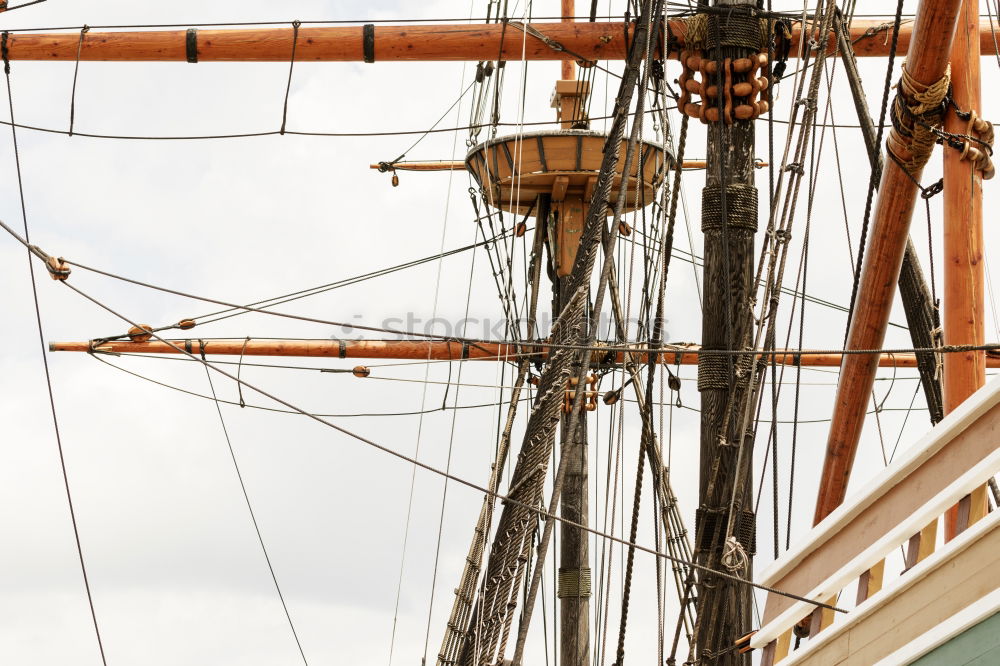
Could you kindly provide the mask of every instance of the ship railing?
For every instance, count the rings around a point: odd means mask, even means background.
[[[897,648],[913,650],[914,642],[942,632],[947,620],[974,607],[982,610],[986,598],[1000,610],[1000,511],[989,513],[985,485],[1000,472],[1000,377],[983,387],[804,536],[804,540],[781,556],[757,580],[779,592],[768,592],[760,628],[750,639],[751,647],[763,650],[761,665],[821,663],[875,663],[896,653],[888,663],[901,663]],[[910,621],[878,619],[893,631],[884,633],[863,630],[863,622],[873,623],[908,594],[911,605],[936,594],[942,597],[926,612],[904,606],[891,612],[908,614]],[[930,583],[958,567],[966,569],[953,574],[948,589],[935,590]],[[949,514],[957,536],[944,543],[945,514]],[[839,612],[780,594],[786,591],[847,612]]]

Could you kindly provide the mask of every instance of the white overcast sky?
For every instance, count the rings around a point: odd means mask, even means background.
[[[234,302],[249,302],[419,258],[477,241],[466,174],[401,174],[398,189],[366,165],[398,156],[416,137],[272,137],[203,141],[116,141],[21,131],[18,136],[30,238],[44,250],[137,279]],[[84,354],[49,355],[69,480],[109,664],[296,664],[299,658],[252,528],[212,401],[182,394],[109,368]],[[419,664],[429,626],[428,659],[434,660],[482,497],[465,487],[448,486],[436,582],[432,587],[444,484],[439,476],[416,472],[406,558],[402,558],[412,466],[303,417],[223,405],[222,410],[266,544],[308,659],[314,664],[388,664],[397,593],[400,598],[392,664]],[[93,664],[100,663],[80,574],[50,415],[24,248],[0,237],[0,278],[4,287],[0,339],[0,664]],[[85,63],[81,63],[76,98],[76,130],[104,134],[175,135],[267,131],[280,126],[288,64]],[[463,63],[296,64],[287,127],[305,131],[356,132],[427,128],[451,105],[474,72]],[[161,3],[52,1],[0,16],[2,27],[357,19],[483,16],[486,2],[352,2],[227,0]],[[485,252],[463,254],[289,305],[282,311],[376,325],[393,317],[499,319],[502,315]],[[848,128],[825,133],[811,229],[808,292],[846,306],[869,169],[859,131]],[[423,384],[423,366],[373,367],[373,377],[245,367],[241,376],[310,411],[333,414],[412,411],[441,405],[444,384]],[[487,481],[499,411],[490,407],[403,417],[335,417],[335,423],[398,451],[444,468],[478,483]],[[798,432],[793,537],[809,526],[836,379],[834,372],[805,372]],[[870,417],[852,485],[872,477],[883,465],[880,446],[906,448],[928,427],[926,412],[904,413],[917,387],[913,371],[882,371],[875,393],[886,405],[878,428]],[[14,62],[11,79],[16,120],[27,125],[66,129],[74,64]],[[213,306],[129,285],[76,269],[71,283],[136,320],[159,325],[210,312]],[[46,340],[82,340],[123,331],[121,322],[38,273],[38,288]],[[697,486],[697,412],[664,411],[675,487],[690,529]],[[508,64],[503,120],[549,121],[548,95],[560,68],[555,63],[529,64],[523,100],[519,92],[525,67]],[[432,382],[462,381],[448,393],[449,404],[496,403],[512,374],[487,363],[431,367]],[[247,314],[191,331],[194,337],[329,337],[343,334],[329,326]],[[692,265],[673,260],[667,303],[670,341],[698,341],[701,315]],[[655,601],[652,558],[640,555],[628,654],[647,663],[654,659]],[[612,409],[601,405],[591,430],[591,520],[610,532],[606,494]],[[113,357],[112,364],[200,394],[210,390],[197,364]],[[9,127],[0,127],[0,218],[20,229],[20,207]],[[810,304],[806,314],[805,347],[840,347],[846,315]],[[624,427],[615,534],[621,534],[623,504],[630,506],[638,432],[633,412]],[[687,215],[679,220],[677,247],[700,254],[699,208],[702,174],[686,175]],[[411,159],[462,159],[466,133],[432,134],[407,156]],[[761,489],[758,569],[772,559],[770,480]],[[781,530],[787,517],[791,425],[779,426]],[[856,118],[840,67],[835,68],[831,120],[852,125]],[[861,63],[870,103],[878,113],[885,60]],[[793,287],[807,210],[802,196],[785,283]],[[983,58],[985,117],[991,118],[998,61]],[[597,75],[593,115],[604,115],[617,84]],[[928,259],[927,221],[919,208],[911,232],[926,267]],[[942,265],[939,197],[931,202],[938,291]],[[699,406],[693,368],[684,368],[681,399],[686,409]],[[530,663],[544,664],[542,614],[535,612]],[[687,156],[704,156],[704,131],[693,123]],[[998,239],[989,213],[997,198],[987,186],[986,248]],[[613,574],[609,628],[617,627],[619,577]],[[441,122],[442,127],[467,124],[467,102]],[[792,89],[781,86],[776,118],[787,118]],[[234,382],[215,379],[221,399],[238,400]],[[351,368],[354,362],[288,360],[311,367]],[[534,15],[555,15],[557,0],[535,0]],[[779,420],[790,420],[793,387],[785,386]],[[940,149],[923,176],[927,184],[940,176]],[[907,331],[894,328],[886,345],[909,346]],[[865,12],[892,12],[895,2],[864,2]],[[766,123],[760,122],[757,155],[767,159]],[[653,543],[648,503],[639,541]],[[595,582],[603,544],[591,544]],[[1000,338],[990,309],[986,339]],[[245,389],[247,403],[274,405]],[[783,126],[775,124],[777,152],[784,144]],[[758,475],[767,439],[758,440]],[[545,611],[552,645],[552,600]],[[898,303],[891,320],[905,321]]]

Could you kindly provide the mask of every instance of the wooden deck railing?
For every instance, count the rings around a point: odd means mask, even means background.
[[[871,605],[887,583],[885,579],[885,557],[902,546],[904,553],[902,575],[935,552],[940,516],[958,502],[961,531],[980,521],[987,511],[985,483],[1000,471],[1000,380],[992,381],[963,404],[805,536],[805,541],[787,552],[765,571],[760,580],[764,585],[844,608],[851,605],[844,593],[857,584],[854,606]],[[751,639],[751,647],[765,650],[761,666],[772,666],[790,655],[794,634],[811,639],[802,643],[791,661],[802,661],[818,634],[845,621],[842,614],[769,592],[760,629]],[[958,548],[969,539],[958,539],[941,549]]]

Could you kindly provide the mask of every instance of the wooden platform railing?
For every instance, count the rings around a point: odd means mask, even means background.
[[[902,546],[904,553],[903,574],[935,552],[939,518],[957,502],[960,507],[960,530],[966,529],[986,515],[987,499],[982,487],[1000,471],[1000,380],[994,380],[981,389],[805,536],[805,541],[780,557],[759,579],[764,585],[848,609],[847,617],[852,616],[847,593],[857,581],[856,607],[873,598],[884,588],[885,557]],[[778,594],[768,594],[760,629],[751,639],[751,647],[765,650],[761,666],[771,666],[789,656],[795,627],[812,639],[830,626],[843,621],[844,615]],[[796,662],[810,650],[808,640],[795,652]],[[940,556],[954,543],[943,546]]]

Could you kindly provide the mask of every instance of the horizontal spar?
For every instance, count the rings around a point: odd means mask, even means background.
[[[467,164],[463,161],[442,161],[416,161],[389,163],[376,163],[368,165],[370,169],[377,169],[381,171],[439,171],[466,170]],[[707,160],[683,160],[682,169],[704,169],[707,165]],[[768,166],[767,162],[759,160],[753,165],[757,168],[763,168]]]
[[[546,359],[548,348],[524,346],[525,352],[520,354],[515,345],[499,343],[471,343],[440,341],[347,340],[254,340],[236,339],[216,340],[180,339],[167,342],[154,341],[136,342],[128,340],[82,342],[54,342],[49,344],[49,351],[152,354],[180,354],[177,348],[195,354],[262,356],[418,360],[515,360],[520,357]],[[795,366],[801,358],[801,366],[840,367],[842,355],[835,353],[810,353],[779,350],[775,357],[776,364]],[[666,364],[698,365],[698,345],[668,346],[659,353],[660,361]],[[913,353],[882,354],[878,365],[882,367],[913,368],[918,364]],[[607,363],[609,351],[596,350],[594,362]],[[1000,359],[987,356],[987,367],[1000,367]],[[614,352],[615,363],[622,363],[626,352]],[[636,360],[645,360],[646,352],[633,352]]]
[[[296,61],[370,62],[395,61],[579,60],[624,60],[626,25],[620,22],[533,23],[527,33],[516,22],[505,24],[303,27],[252,28],[195,30],[90,31],[82,35],[75,32],[47,33],[18,32],[8,34],[9,60],[94,61],[281,62],[290,60],[294,42]],[[888,56],[891,24],[875,21],[855,21],[849,29],[858,56]],[[987,21],[981,25],[982,55],[994,55],[997,51],[993,30]],[[907,51],[912,31],[911,23],[901,26],[898,51],[901,55]],[[682,47],[686,28],[682,20],[669,21],[670,32]],[[797,54],[802,25],[794,23],[791,54]],[[831,33],[827,43],[832,53],[837,40]],[[566,50],[552,48],[553,42]]]

